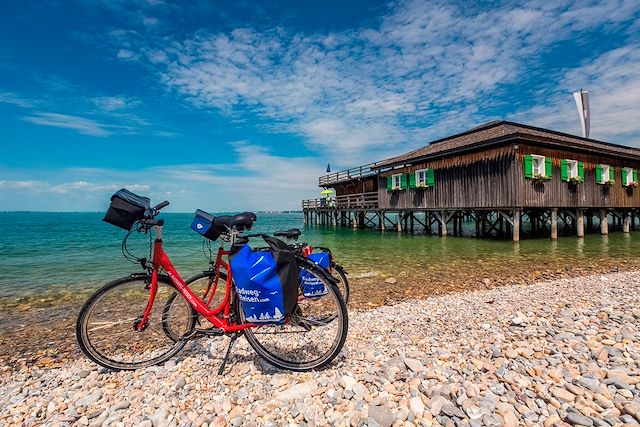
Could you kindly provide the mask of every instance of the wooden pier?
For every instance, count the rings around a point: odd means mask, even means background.
[[[302,206],[306,225],[364,228],[411,233],[480,237],[509,237],[514,241],[529,237],[571,235],[582,237],[587,233],[607,234],[611,231],[630,232],[640,225],[640,191],[637,172],[640,167],[640,150],[509,122],[492,122],[461,134],[435,141],[423,148],[394,158],[319,177],[319,187],[335,189],[335,197],[304,200]]]
[[[399,210],[378,209],[372,206],[364,208],[336,206],[331,208],[321,207],[318,199],[303,200],[304,224],[310,226],[349,227],[360,229],[376,229],[382,232],[391,232],[445,236],[449,235],[456,236],[484,238],[511,238],[514,242],[524,238],[532,238],[546,236],[554,240],[560,236],[575,235],[582,238],[586,234],[597,233],[605,235],[612,231],[620,231],[628,233],[640,227],[640,210],[636,209],[626,211],[594,209],[582,210],[552,209],[547,211],[541,210],[522,209],[490,211],[486,210],[426,210],[421,209]]]

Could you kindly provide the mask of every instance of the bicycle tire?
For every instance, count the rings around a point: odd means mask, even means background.
[[[188,335],[194,328],[196,318],[194,309],[174,287],[167,276],[158,276],[158,288],[154,303],[147,324],[141,331],[137,331],[137,327],[149,300],[149,289],[150,277],[145,274],[137,274],[118,279],[107,284],[94,293],[85,303],[79,314],[76,325],[76,336],[80,348],[87,357],[99,365],[114,370],[133,370],[161,363],[171,358],[185,346],[187,340],[174,340],[167,336],[162,325],[165,315],[161,301],[173,295],[179,295],[183,303],[180,311],[174,310],[171,315],[181,317],[184,336]],[[101,339],[99,330],[107,333]],[[150,342],[143,343],[145,339]]]
[[[327,289],[327,294],[321,297],[305,298],[299,288],[298,305],[295,312],[287,319],[284,324],[264,325],[244,330],[245,337],[257,354],[271,364],[275,366],[293,371],[306,371],[323,368],[334,360],[340,352],[346,339],[348,330],[348,315],[345,303],[338,288],[325,270],[304,258],[296,257],[300,268],[308,271],[317,277]],[[329,339],[330,343],[326,349],[321,349],[319,355],[308,360],[303,359],[314,347],[318,347],[323,344],[323,334]],[[311,334],[312,330],[320,333],[316,335],[305,336],[305,343],[300,346],[296,347],[294,341],[287,336],[295,334]],[[243,312],[238,306],[238,313],[242,322],[246,320]]]
[[[168,336],[175,341],[179,340],[182,333],[174,331],[172,325],[167,319],[171,319],[170,312],[178,294],[171,295],[165,304],[163,310],[163,324],[162,322],[163,329]],[[197,274],[185,280],[185,284],[200,298],[205,298],[199,294],[202,286],[194,286],[194,283],[202,279],[210,279],[215,278],[215,271],[206,271]],[[222,283],[225,283],[225,287],[221,288],[222,290],[226,289],[226,272],[220,270],[219,279]],[[200,324],[203,317],[194,309],[195,323]],[[216,292],[221,289],[220,288],[216,290]]]
[[[331,266],[331,275],[336,279],[338,287],[342,295],[344,301],[346,305],[348,305],[350,293],[349,285],[347,277],[346,272],[342,266],[332,261]]]

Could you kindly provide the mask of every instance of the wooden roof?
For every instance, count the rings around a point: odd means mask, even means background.
[[[463,151],[479,148],[486,145],[498,144],[518,138],[544,145],[552,145],[557,147],[570,148],[574,151],[586,151],[610,156],[640,159],[640,149],[604,142],[536,127],[505,121],[493,121],[459,134],[434,141],[426,146],[399,156],[378,162],[371,169],[379,169],[401,164],[411,163],[428,159],[434,157],[442,158]]]

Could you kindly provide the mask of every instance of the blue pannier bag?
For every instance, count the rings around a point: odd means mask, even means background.
[[[302,270],[300,273],[300,278],[303,295],[308,298],[318,297],[327,295],[328,291],[322,282],[317,277],[306,270]],[[308,256],[308,259],[326,271],[330,266],[330,253],[326,252],[321,252],[319,253],[313,253]]]
[[[240,245],[232,250],[230,263],[233,279],[235,283],[237,296],[245,316],[245,320],[250,323],[269,324],[282,323],[287,316],[293,312],[297,304],[298,288],[298,269],[294,254],[285,243],[270,236],[264,235],[263,239],[270,245],[270,251],[253,251],[250,246],[246,244]]]

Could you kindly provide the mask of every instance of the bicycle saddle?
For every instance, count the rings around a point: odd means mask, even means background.
[[[301,231],[297,228],[293,228],[285,231],[277,231],[273,233],[273,235],[279,237],[283,237],[291,239],[291,238],[296,239],[301,235]]]
[[[213,221],[213,225],[217,229],[226,231],[226,227],[231,228],[235,227],[239,231],[246,229],[251,229],[254,221],[256,221],[257,218],[255,214],[250,212],[245,212],[232,216],[223,216],[215,217]]]

